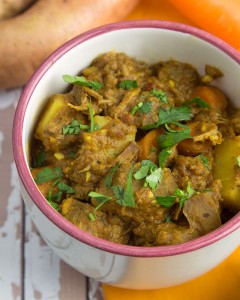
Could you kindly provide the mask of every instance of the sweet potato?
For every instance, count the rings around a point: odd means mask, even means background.
[[[10,18],[15,16],[22,12],[26,9],[33,3],[36,1],[34,0],[2,0],[4,1],[0,1],[0,20]]]
[[[77,35],[89,29],[111,22],[120,20],[126,16],[131,10],[137,4],[138,0],[114,0],[110,1],[106,0],[97,0],[93,1],[85,0],[39,0],[28,9],[16,17],[0,21],[0,30],[1,34],[0,45],[0,89],[5,89],[23,86],[37,68],[49,54],[62,44]]]

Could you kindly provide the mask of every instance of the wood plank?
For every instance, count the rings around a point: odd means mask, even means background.
[[[0,95],[0,181],[1,185],[0,202],[0,299],[8,300],[9,299],[21,299],[22,295],[22,227],[22,202],[19,191],[19,187],[17,173],[13,161],[11,137],[12,125],[12,121],[15,109],[14,108],[20,92],[15,92],[11,93],[1,92]]]
[[[25,267],[24,290],[24,295],[26,300],[35,299],[54,299],[58,300],[73,299],[86,300],[86,278],[81,274],[63,262],[44,241],[39,234],[32,222],[28,213],[26,211],[25,216],[25,245],[24,249],[25,257]]]

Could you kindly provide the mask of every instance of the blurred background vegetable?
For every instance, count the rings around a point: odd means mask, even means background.
[[[170,3],[180,11],[183,15],[187,17],[191,20],[197,25],[203,29],[217,36],[230,44],[240,50],[240,0],[169,0]]]

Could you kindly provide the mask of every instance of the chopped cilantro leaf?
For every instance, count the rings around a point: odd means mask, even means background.
[[[63,75],[63,77],[64,81],[73,84],[77,84],[89,87],[93,89],[93,90],[97,90],[102,88],[103,86],[100,82],[94,81],[89,81],[83,76],[77,76],[67,75]]]
[[[155,124],[151,124],[143,126],[142,129],[147,130],[148,130],[160,127],[162,125],[170,124],[174,124],[179,125],[179,122],[182,121],[186,121],[190,120],[193,116],[190,107],[186,106],[182,106],[178,107],[173,107],[166,109],[160,109],[158,115],[158,122]]]
[[[201,108],[205,107],[206,108],[210,108],[209,104],[200,97],[196,97],[192,99],[191,100],[186,102],[185,105],[190,105],[196,103],[194,104],[198,104],[196,105]]]
[[[104,181],[104,185],[109,188],[111,187],[113,179],[113,177],[115,173],[121,166],[118,162],[116,165],[111,168],[109,172]]]
[[[207,157],[201,154],[200,153],[199,157],[205,167],[209,170],[210,168],[209,161]]]
[[[168,104],[168,100],[166,92],[156,89],[153,89],[151,92],[151,94],[157,98],[161,101],[166,104]]]
[[[138,86],[138,84],[136,80],[124,80],[119,83],[119,87],[125,89],[125,90],[135,88],[139,87]]]
[[[77,120],[73,120],[70,124],[66,125],[65,124],[62,128],[62,133],[65,135],[75,135],[79,134],[81,129],[83,129],[81,130],[89,129],[89,126],[88,125],[80,124]]]
[[[75,193],[75,190],[70,186],[63,182],[59,182],[57,185],[57,188],[61,191],[66,193],[69,194]]]
[[[54,179],[62,177],[63,175],[62,169],[59,167],[55,167],[57,168],[52,169],[48,167],[46,167],[37,173],[35,181],[37,184],[41,184],[45,182],[50,181]]]
[[[138,180],[140,180],[147,177],[148,174],[150,170],[157,169],[156,163],[155,165],[151,160],[143,160],[141,161],[141,165],[140,167],[136,172],[134,175],[134,178]]]
[[[141,107],[143,104],[143,102],[140,102],[132,108],[130,112],[130,114],[134,115]]]
[[[186,106],[181,106],[179,107],[172,107],[168,109],[164,110],[162,108],[159,112],[159,119],[157,123],[157,126],[165,124],[173,124],[180,121],[187,121],[191,119],[193,115],[190,108]]]
[[[152,110],[152,104],[154,104],[150,101],[147,101],[143,103],[143,106],[142,104],[138,111],[139,113],[143,113],[146,114],[151,112]]]
[[[156,199],[157,203],[161,205],[162,207],[169,208],[175,203],[177,197],[175,196],[157,196]]]
[[[163,149],[161,152],[160,152],[158,156],[159,166],[162,167],[163,167],[164,164],[167,160],[171,154],[172,153],[172,149],[168,148]]]
[[[109,196],[106,196],[102,194],[95,192],[91,192],[87,195],[90,197],[95,198],[98,203],[99,201],[99,203],[95,208],[93,213],[91,212],[89,213],[89,217],[93,222],[96,218],[96,214],[95,216],[97,210],[107,202],[111,200],[113,198]]]
[[[34,155],[33,162],[33,167],[35,168],[42,167],[45,161],[46,157],[46,153],[45,151],[41,151],[37,153],[35,157]]]
[[[128,175],[126,186],[124,189],[123,195],[123,199],[119,200],[117,200],[117,203],[122,205],[125,206],[135,207],[136,206],[134,197],[133,193],[132,180],[133,170],[133,166],[132,166]]]
[[[162,149],[171,147],[183,140],[190,138],[191,138],[190,133],[190,128],[186,128],[178,131],[172,132],[168,132],[165,134],[160,135],[157,140],[158,142],[159,147],[162,148]]]
[[[158,184],[161,182],[163,174],[162,168],[160,168],[162,167],[158,168],[153,171],[146,177],[144,187],[149,186],[152,190],[153,188],[153,190],[157,188]]]
[[[144,160],[141,162],[141,166],[134,175],[134,177],[135,179],[140,180],[145,178],[144,186],[146,187],[148,186],[152,189],[156,189],[157,186],[160,181],[161,183],[162,177],[162,170],[161,168],[157,168],[156,164],[149,160]]]

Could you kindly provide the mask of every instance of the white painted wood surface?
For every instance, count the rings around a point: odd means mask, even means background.
[[[67,265],[56,255],[50,249],[39,235],[36,229],[31,221],[21,197],[19,187],[17,173],[13,159],[12,148],[12,125],[15,108],[21,92],[20,88],[6,92],[0,92],[0,181],[1,185],[0,202],[0,300],[69,300],[102,300],[102,295],[98,283],[90,280]]]

